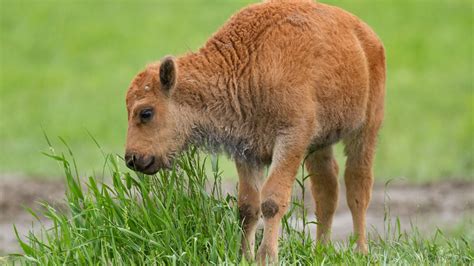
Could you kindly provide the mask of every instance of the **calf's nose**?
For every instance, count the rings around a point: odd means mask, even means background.
[[[135,170],[135,167],[137,159],[135,154],[131,153],[126,153],[125,158],[125,162],[128,168]]]
[[[132,169],[133,170],[142,172],[146,173],[149,168],[153,165],[155,161],[155,157],[153,156],[139,155],[135,153],[126,153],[125,158],[125,162],[128,168]]]

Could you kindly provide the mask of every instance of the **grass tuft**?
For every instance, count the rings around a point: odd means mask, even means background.
[[[68,150],[68,156],[54,154],[54,148],[47,155],[61,164],[64,171],[67,187],[65,208],[59,209],[45,203],[41,214],[51,221],[54,226],[23,236],[16,234],[23,253],[9,256],[10,263],[49,265],[69,264],[90,265],[104,264],[111,265],[167,265],[248,264],[240,254],[240,227],[235,197],[223,194],[221,188],[221,175],[218,161],[213,158],[211,176],[205,168],[207,158],[195,150],[188,151],[178,159],[172,170],[150,176],[120,171],[121,159],[116,156],[104,154],[105,162],[104,172],[109,172],[108,182],[99,182],[92,175],[85,179],[79,178],[72,151]],[[303,199],[295,200],[282,222],[282,237],[280,243],[280,263],[285,264],[343,264],[347,265],[358,264],[472,264],[474,259],[471,239],[449,239],[440,230],[430,239],[423,238],[416,230],[409,234],[402,232],[399,223],[389,226],[383,236],[375,232],[371,239],[369,256],[354,253],[355,239],[351,238],[347,243],[335,243],[328,246],[319,246],[311,239],[308,226],[313,222],[307,220]],[[306,177],[303,171],[297,185],[302,189]],[[386,216],[386,224],[391,225],[392,221]],[[40,215],[28,210],[35,218]],[[262,239],[260,230],[257,238]]]

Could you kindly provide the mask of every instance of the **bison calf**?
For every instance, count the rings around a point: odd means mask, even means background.
[[[225,151],[235,160],[239,178],[239,191],[238,202],[243,225],[242,250],[247,258],[253,259],[256,225],[261,214],[264,221],[264,236],[258,252],[258,261],[262,263],[276,261],[278,257],[278,239],[281,219],[288,207],[292,188],[299,165],[306,156],[306,166],[311,175],[311,187],[316,205],[317,224],[317,240],[323,243],[329,241],[332,220],[338,200],[338,167],[333,155],[332,145],[340,140],[344,141],[347,158],[345,177],[348,204],[352,213],[355,234],[359,252],[367,252],[365,215],[370,200],[373,181],[372,167],[377,133],[383,119],[385,75],[385,61],[383,45],[374,32],[364,23],[354,16],[338,8],[308,1],[266,1],[247,7],[236,14],[196,52],[177,57],[166,57],[159,62],[150,65],[135,77],[127,93],[128,131],[125,161],[130,168],[151,175],[163,168],[170,168],[176,155],[190,145],[202,146],[213,152]],[[268,177],[263,179],[264,167],[269,165]]]

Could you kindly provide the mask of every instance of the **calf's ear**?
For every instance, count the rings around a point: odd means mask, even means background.
[[[170,56],[165,56],[161,61],[159,72],[159,76],[161,85],[161,87],[165,92],[169,92],[176,84],[177,74],[176,63],[174,57]]]

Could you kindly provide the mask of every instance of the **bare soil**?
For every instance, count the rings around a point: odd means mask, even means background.
[[[410,229],[412,224],[418,227],[422,233],[430,234],[437,228],[452,230],[461,223],[467,222],[472,225],[474,218],[474,181],[444,181],[435,183],[419,184],[411,184],[399,182],[394,182],[387,187],[383,184],[375,184],[371,205],[367,217],[368,227],[384,233],[384,215],[389,207],[391,216],[400,218],[402,229]],[[42,209],[39,202],[46,202],[58,206],[62,205],[64,200],[65,187],[62,179],[56,180],[33,179],[14,175],[0,175],[0,255],[21,252],[13,230],[13,223],[17,228],[19,234],[23,236],[27,234],[29,230],[39,228],[39,223],[24,209],[27,207],[36,210]],[[352,222],[351,215],[345,200],[345,188],[341,187],[339,206],[334,220],[333,233],[333,239],[340,240],[345,239],[352,232]],[[314,213],[314,204],[308,187],[306,185],[305,204],[310,214]],[[225,192],[235,194],[236,182],[229,182],[223,185]],[[50,224],[43,217],[41,221],[47,228]],[[310,224],[310,230],[315,231],[315,226]],[[301,197],[301,192],[296,191],[296,193]],[[310,219],[315,219],[313,214]]]

